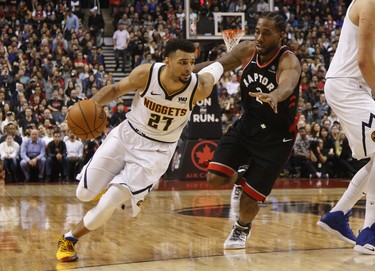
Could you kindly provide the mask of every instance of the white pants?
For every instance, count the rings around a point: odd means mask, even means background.
[[[372,97],[371,90],[362,80],[351,78],[330,78],[326,80],[325,87],[325,93],[328,104],[337,115],[340,122],[347,137],[352,151],[353,157],[360,159],[373,156],[375,152],[375,102]]]
[[[177,143],[163,143],[147,139],[136,133],[129,125],[127,119],[113,129],[105,140],[95,153],[93,157],[83,168],[81,172],[77,175],[77,179],[80,180],[77,190],[77,196],[79,189],[91,190],[96,196],[111,184],[121,184],[127,186],[131,193],[134,200],[142,200],[150,191],[155,183],[157,183],[168,167],[175,150]]]

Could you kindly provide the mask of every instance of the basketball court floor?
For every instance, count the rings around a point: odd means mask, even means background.
[[[224,187],[219,190],[212,190],[205,181],[160,181],[158,188],[151,192],[142,206],[142,213],[136,218],[129,218],[118,209],[109,222],[101,228],[83,237],[76,246],[79,257],[78,261],[70,263],[59,263],[55,258],[57,243],[55,236],[68,231],[73,224],[78,223],[87,210],[95,203],[80,203],[75,196],[75,184],[63,184],[55,183],[43,184],[31,183],[0,186],[0,271],[56,270],[105,271],[129,270],[136,271],[156,270],[175,271],[242,270],[267,271],[302,270],[306,271],[325,270],[335,271],[352,270],[375,270],[375,256],[361,255],[354,251],[350,245],[333,238],[315,225],[322,213],[330,209],[338,199],[348,184],[348,180],[324,179],[279,179],[272,193],[261,207],[260,212],[254,221],[252,234],[245,250],[223,251],[223,244],[235,220],[230,204],[231,187]],[[356,232],[360,229],[364,212],[364,200],[354,208],[351,220],[352,229]]]

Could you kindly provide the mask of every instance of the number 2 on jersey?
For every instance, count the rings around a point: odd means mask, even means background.
[[[157,114],[152,113],[150,118],[148,122],[148,126],[149,126],[157,130],[160,123],[160,121],[165,121],[166,123],[163,129],[163,131],[167,131],[172,122],[173,118],[168,117],[164,116],[163,117]]]

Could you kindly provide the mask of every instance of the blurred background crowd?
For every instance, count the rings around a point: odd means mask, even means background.
[[[69,106],[84,98],[89,98],[104,86],[116,82],[112,72],[106,65],[103,50],[106,35],[112,39],[116,62],[115,71],[119,69],[126,75],[126,67],[133,68],[141,64],[162,61],[165,44],[172,38],[184,38],[185,14],[184,0],[113,0],[108,2],[112,20],[104,20],[97,1],[90,1],[85,8],[79,0],[32,0],[28,1],[10,0],[0,0],[0,155],[7,182],[17,182],[37,180],[41,182],[53,180],[74,181],[77,173],[85,162],[89,160],[109,131],[125,119],[129,104],[121,98],[105,107],[108,119],[107,128],[101,137],[91,141],[82,141],[70,133],[65,121]],[[285,42],[296,53],[302,64],[302,72],[300,89],[298,135],[293,152],[282,176],[287,177],[316,178],[351,177],[366,161],[353,159],[346,137],[340,126],[340,122],[326,102],[324,92],[325,74],[336,48],[347,6],[346,1],[311,0],[275,0],[274,8],[282,14],[287,22]],[[212,19],[212,12],[245,12],[247,33],[251,35],[260,12],[270,10],[267,1],[235,0],[212,0],[208,1],[190,0],[190,19],[199,22],[199,18]],[[243,70],[239,69],[224,74],[216,88],[222,113],[223,132],[239,117],[241,104],[239,92],[239,79]],[[215,59],[227,51],[222,41],[203,51],[200,42],[195,42],[197,62]],[[318,157],[317,149],[324,155]],[[113,33],[108,33],[108,29],[113,29]]]

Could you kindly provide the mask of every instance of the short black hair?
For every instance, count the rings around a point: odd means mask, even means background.
[[[263,12],[265,13],[261,13],[259,18],[264,18],[269,20],[273,20],[275,23],[275,24],[280,32],[285,32],[286,28],[286,21],[284,17],[278,12]]]
[[[169,57],[171,53],[173,53],[177,51],[177,50],[181,50],[185,52],[192,53],[196,52],[195,51],[195,47],[194,44],[190,41],[182,39],[171,39],[167,44],[165,48],[164,57]]]

